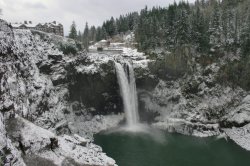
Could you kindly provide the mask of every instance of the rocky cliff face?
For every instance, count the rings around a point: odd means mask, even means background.
[[[0,128],[1,132],[0,137],[0,148],[1,164],[6,165],[35,165],[39,163],[45,165],[115,165],[115,161],[108,157],[102,152],[101,148],[90,142],[93,140],[83,139],[88,137],[106,127],[117,125],[122,116],[113,116],[105,118],[101,116],[93,117],[92,113],[82,104],[84,103],[73,99],[70,94],[73,93],[69,87],[71,83],[74,84],[72,73],[75,69],[77,63],[81,64],[82,58],[87,54],[78,51],[76,56],[72,56],[72,50],[68,55],[59,50],[62,45],[66,47],[63,51],[77,47],[74,41],[60,37],[55,41],[53,36],[46,34],[35,33],[28,30],[13,30],[5,21],[0,20],[0,94]],[[119,120],[110,122],[106,119],[117,119]]]
[[[170,131],[189,135],[202,136],[227,135],[234,140],[240,145],[249,150],[250,149],[249,142],[249,112],[248,104],[249,100],[249,93],[240,87],[238,86],[232,86],[228,83],[222,82],[220,75],[224,66],[234,61],[240,61],[240,57],[229,54],[225,54],[218,56],[217,54],[205,55],[200,55],[191,49],[181,48],[177,52],[171,53],[158,53],[156,60],[149,63],[149,72],[161,80],[156,87],[149,91],[142,91],[140,94],[140,98],[142,105],[142,110],[154,115],[154,119],[151,121],[153,126]],[[239,131],[245,131],[239,135]]]
[[[97,62],[90,61],[92,60],[88,57],[95,56],[94,54],[84,58],[83,63],[79,64],[72,64],[72,69],[68,75],[70,81],[69,86],[69,97],[70,101],[77,101],[83,104],[87,107],[91,109],[92,114],[97,114],[101,115],[121,112],[122,108],[122,101],[118,92],[119,87],[117,83],[115,71],[113,67],[113,61],[110,60],[101,64],[96,65],[96,70],[94,64]]]

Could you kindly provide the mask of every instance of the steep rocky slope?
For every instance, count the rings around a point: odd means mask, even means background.
[[[219,55],[212,52],[209,56],[200,55],[188,47],[185,46],[174,53],[157,53],[157,58],[153,61],[149,63],[149,69],[151,73],[160,79],[158,85],[150,91],[141,90],[140,99],[143,104],[144,111],[154,113],[155,118],[152,122],[153,126],[170,131],[184,134],[204,137],[209,136],[220,136],[225,134],[234,140],[246,149],[250,150],[249,129],[249,93],[238,86],[230,86],[230,84],[225,82],[221,83],[220,76],[221,68],[231,62],[240,60],[240,58],[234,55],[226,54]],[[243,130],[245,132],[238,132]]]
[[[92,122],[92,114],[89,114],[87,109],[77,101],[70,102],[68,85],[70,81],[68,75],[74,68],[74,64],[87,54],[80,52],[73,58],[57,49],[66,42],[72,48],[76,47],[73,41],[59,37],[60,44],[55,43],[53,36],[46,34],[45,38],[41,34],[37,33],[32,34],[30,30],[14,30],[4,21],[0,19],[0,75],[1,87],[0,91],[1,95],[0,100],[0,148],[1,164],[6,165],[32,165],[36,164],[45,165],[115,165],[115,161],[107,156],[102,152],[101,148],[91,143],[92,140],[85,139],[80,136],[92,135],[95,129],[97,131],[105,127],[103,118],[93,118],[96,123]],[[90,129],[86,128],[81,123],[81,127],[77,126],[78,121],[86,123]]]

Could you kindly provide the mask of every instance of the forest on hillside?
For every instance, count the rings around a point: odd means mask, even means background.
[[[109,38],[118,34],[122,34],[132,30],[135,34],[139,49],[144,51],[149,49],[164,48],[168,50],[172,50],[181,45],[191,45],[201,52],[206,52],[212,49],[221,48],[232,51],[236,51],[240,47],[244,56],[250,52],[250,48],[248,47],[250,44],[250,0],[224,0],[220,1],[216,0],[197,0],[193,5],[186,2],[181,2],[172,4],[167,7],[153,7],[151,10],[146,7],[140,11],[140,13],[135,12],[123,15],[116,19],[112,18],[104,22],[102,26],[98,27],[92,26],[89,28],[87,22],[83,32],[79,31],[77,34],[74,23],[72,26],[71,31],[69,36],[83,42],[87,45],[91,41],[98,41]]]

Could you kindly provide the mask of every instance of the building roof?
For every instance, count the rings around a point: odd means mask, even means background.
[[[49,27],[58,26],[62,26],[62,24],[54,21],[53,22],[45,23],[35,23],[31,22],[33,23],[27,22],[26,24],[24,23],[11,23],[11,25],[16,28],[17,28],[21,26],[25,26],[29,28],[33,28],[40,24],[41,25],[43,26],[46,25]]]
[[[23,23],[11,23],[12,27],[20,27],[22,24]]]

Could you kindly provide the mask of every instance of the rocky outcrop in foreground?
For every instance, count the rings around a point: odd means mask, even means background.
[[[30,122],[18,116],[9,120],[8,120],[6,125],[7,131],[13,141],[13,144],[17,147],[19,147],[24,156],[23,158],[24,162],[28,165],[104,165],[111,166],[115,165],[115,161],[105,155],[100,147],[90,142],[90,140],[85,139],[76,134],[71,136],[65,135],[58,136],[55,134],[49,131],[37,126]]]
[[[94,133],[107,128],[115,126],[120,122],[123,117],[122,115],[106,116],[94,116],[91,108],[87,108],[81,101],[70,99],[70,95],[69,84],[74,84],[72,77],[72,71],[75,71],[76,63],[80,65],[85,62],[84,57],[86,53],[80,51],[75,42],[69,39],[39,32],[32,32],[28,30],[14,30],[4,21],[0,19],[0,163],[5,166],[12,165],[20,166],[25,165],[101,165],[111,166],[116,165],[114,160],[108,157],[104,154],[99,146],[93,144],[91,139]]]
[[[250,150],[250,95],[249,95],[244,98],[239,106],[234,109],[225,117],[222,125],[226,125],[224,126],[228,128],[225,128],[224,130],[228,137],[235,141],[239,145],[247,150]]]

